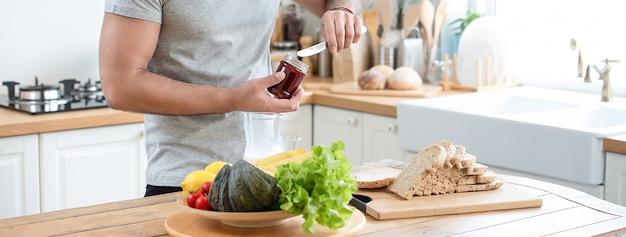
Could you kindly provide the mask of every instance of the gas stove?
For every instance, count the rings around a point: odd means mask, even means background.
[[[46,85],[39,83],[36,76],[34,85],[19,86],[20,83],[12,81],[5,81],[1,83],[8,88],[8,94],[0,97],[0,107],[4,107],[22,112],[33,114],[39,114],[99,108],[108,107],[99,81],[92,82],[90,78],[85,84],[75,79],[68,79],[62,80],[56,85]],[[19,89],[16,94],[16,88]]]

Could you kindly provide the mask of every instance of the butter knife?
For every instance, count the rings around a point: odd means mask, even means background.
[[[302,49],[296,52],[297,57],[307,57],[315,55],[321,52],[327,48],[327,43],[328,42],[324,41],[304,49]],[[367,32],[367,28],[365,26],[361,26],[361,30],[362,34]]]

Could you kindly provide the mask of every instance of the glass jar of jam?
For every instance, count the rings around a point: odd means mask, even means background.
[[[277,84],[266,89],[273,97],[281,99],[288,99],[292,98],[293,94],[300,88],[301,83],[305,76],[309,66],[303,62],[294,57],[287,53],[284,58],[280,63],[278,67],[276,73],[281,71],[285,72],[285,77],[282,81]]]

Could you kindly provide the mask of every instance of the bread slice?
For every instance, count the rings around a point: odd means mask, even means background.
[[[495,172],[487,170],[484,174],[480,175],[470,175],[461,177],[458,181],[458,184],[461,185],[482,184],[490,183],[497,179]]]
[[[395,179],[398,174],[396,173],[388,173],[384,174],[359,174],[353,175],[357,183],[357,188],[362,189],[372,189],[386,187],[390,185]]]
[[[485,173],[486,172],[488,168],[486,165],[482,165],[482,164],[477,163],[472,166],[465,168],[462,169],[465,175],[481,175]]]
[[[443,140],[436,143],[444,148],[446,152],[446,158],[444,163],[444,167],[452,167],[453,165],[451,161],[454,157],[456,153],[456,149],[454,144],[451,142],[447,140]]]
[[[477,184],[461,185],[456,187],[455,192],[469,192],[482,191],[486,191],[496,189],[500,187],[504,184],[504,180],[498,178],[493,181],[489,183],[483,184]]]
[[[460,162],[460,165],[456,167],[460,169],[471,167],[473,166],[477,163],[477,159],[475,155],[465,153],[463,158]]]
[[[415,193],[415,185],[420,182],[420,177],[423,173],[436,171],[438,169],[442,168],[446,158],[446,151],[441,145],[433,144],[424,148],[413,157],[410,164],[404,169],[400,173],[394,181],[388,186],[388,190],[407,200],[411,198]]]

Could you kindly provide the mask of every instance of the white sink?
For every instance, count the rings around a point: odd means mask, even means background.
[[[604,156],[602,150],[602,138],[611,135],[626,133],[626,99],[616,97],[613,103],[598,102],[601,95],[535,87],[524,86],[515,88],[442,97],[401,101],[397,105],[400,147],[407,150],[416,151],[439,140],[447,140],[466,146],[468,152],[477,155],[479,162],[489,165],[537,174],[592,185],[602,184],[604,177]]]

